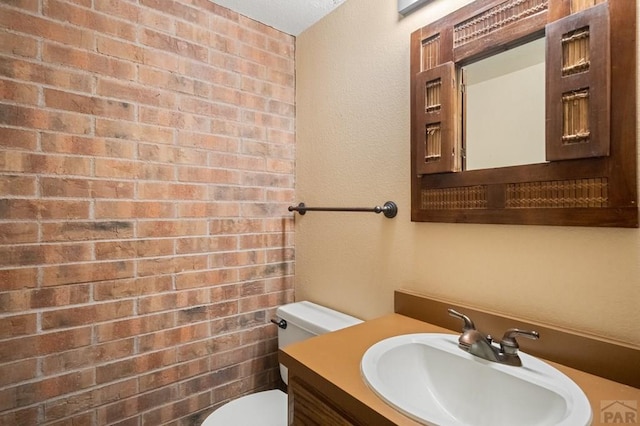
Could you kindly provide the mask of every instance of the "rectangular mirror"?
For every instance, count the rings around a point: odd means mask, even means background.
[[[462,67],[463,101],[463,122],[464,170],[473,170],[541,163],[545,162],[545,39],[541,38]]]

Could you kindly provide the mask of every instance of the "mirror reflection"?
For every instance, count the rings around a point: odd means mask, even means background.
[[[468,65],[461,68],[461,80],[464,84],[463,111],[464,144],[465,152],[465,170],[474,170],[545,162],[545,39],[541,38]]]

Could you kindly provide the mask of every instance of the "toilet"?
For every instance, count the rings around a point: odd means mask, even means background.
[[[348,327],[363,322],[358,319],[337,311],[306,301],[302,301],[280,306],[276,312],[278,320],[271,320],[278,325],[278,344],[279,348],[314,336]],[[206,418],[201,426],[286,426],[288,409],[287,394],[279,390],[268,390],[241,397],[230,402],[217,409]],[[280,364],[281,376],[285,384],[288,383],[286,367]]]

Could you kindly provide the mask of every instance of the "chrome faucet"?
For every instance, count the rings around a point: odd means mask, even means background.
[[[487,360],[513,366],[521,366],[522,362],[518,354],[518,344],[516,340],[516,336],[521,336],[533,339],[539,339],[539,333],[535,331],[529,331],[512,328],[508,329],[504,334],[499,347],[493,344],[493,338],[489,335],[485,336],[476,329],[474,323],[469,317],[450,308],[447,310],[451,316],[461,319],[464,323],[458,346],[462,349],[471,354]]]

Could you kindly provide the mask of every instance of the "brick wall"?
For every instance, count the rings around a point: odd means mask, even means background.
[[[294,91],[294,38],[203,0],[3,0],[0,4],[0,425],[70,424],[79,425],[196,424],[217,405],[241,394],[277,386],[277,331],[269,321],[276,306],[293,300],[293,226],[285,207],[293,201],[295,122]]]

